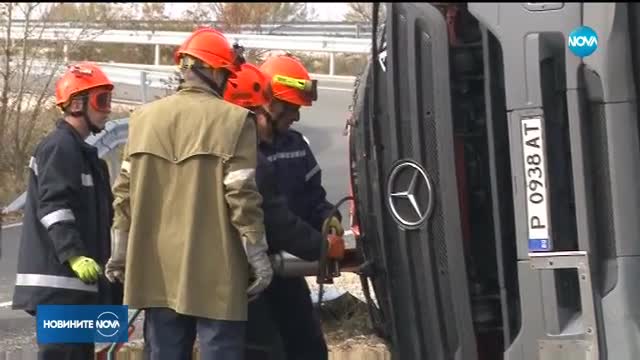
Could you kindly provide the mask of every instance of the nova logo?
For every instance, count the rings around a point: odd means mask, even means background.
[[[37,341],[41,344],[76,343],[100,343],[111,342],[124,343],[128,342],[128,307],[120,305],[37,305]]]
[[[573,30],[570,34],[568,40],[568,46],[571,51],[577,56],[582,58],[588,56],[592,54],[597,50],[598,44],[598,40],[596,32],[591,28],[586,26],[582,26]]]
[[[112,312],[102,312],[98,317],[96,321],[96,331],[101,335],[105,337],[112,337],[117,334],[120,327],[120,323],[117,315]]]

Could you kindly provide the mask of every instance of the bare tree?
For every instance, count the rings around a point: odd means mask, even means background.
[[[232,32],[239,32],[241,29],[240,25],[251,25],[251,30],[256,32],[269,34],[276,30],[274,28],[266,30],[261,27],[264,25],[270,25],[278,23],[283,23],[305,21],[309,20],[310,10],[306,3],[213,3],[210,5],[217,23],[221,25],[225,31]]]
[[[90,22],[95,23],[100,23],[101,27],[112,26],[114,22],[131,19],[132,14],[140,3],[136,4],[90,3],[54,3],[45,9],[43,19],[48,21],[71,22],[75,24],[86,25]]]
[[[146,30],[167,30],[162,28],[164,21],[168,20],[168,16],[164,15],[165,9],[165,3],[135,3],[130,5],[136,13],[138,12],[142,15],[142,19],[149,25],[143,28]],[[142,26],[137,26],[138,28],[142,28]]]
[[[344,17],[344,20],[350,22],[361,22],[369,24],[373,21],[373,3],[348,3],[348,10]],[[385,6],[380,6],[380,11],[379,18],[384,20],[385,16]]]
[[[36,143],[51,127],[57,112],[52,97],[54,84],[57,77],[65,67],[66,63],[64,53],[72,51],[82,42],[99,35],[101,31],[87,28],[65,29],[59,31],[46,25],[43,21],[49,21],[57,4],[23,3],[1,3],[0,8],[0,57],[0,79],[2,83],[0,97],[0,142],[2,146],[0,153],[0,184],[10,184],[11,189],[0,189],[14,194],[24,189],[24,182],[27,171],[28,160]]]
[[[265,25],[271,25],[283,23],[310,21],[316,17],[314,10],[305,3],[199,3],[192,9],[188,10],[183,14],[183,18],[190,20],[199,25],[206,24],[211,24],[227,33],[238,33],[245,31],[260,34],[271,34],[279,29],[272,26],[265,27]],[[259,62],[268,50],[251,49],[246,51],[245,55],[250,61]]]

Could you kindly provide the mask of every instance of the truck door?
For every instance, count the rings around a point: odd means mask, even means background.
[[[384,35],[379,47],[381,54],[375,57],[359,81],[354,109],[356,126],[351,129],[352,176],[362,251],[372,266],[370,274],[384,321],[383,326],[393,344],[394,357],[400,359],[477,359],[477,355],[466,274],[456,177],[449,81],[449,56],[446,20],[438,9],[426,3],[394,3],[387,5]],[[375,91],[371,81],[375,70]]]
[[[504,71],[505,108],[508,119],[513,200],[516,232],[512,240],[516,245],[520,324],[515,337],[508,342],[504,360],[546,359],[638,359],[638,328],[638,313],[635,309],[638,297],[637,287],[631,277],[637,276],[639,270],[637,234],[640,226],[636,220],[639,210],[637,176],[640,170],[637,114],[628,21],[635,21],[634,8],[622,3],[468,3],[468,9],[489,32],[498,39],[503,55]],[[594,45],[596,52],[583,52]]]

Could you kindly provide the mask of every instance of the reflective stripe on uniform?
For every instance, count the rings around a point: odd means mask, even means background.
[[[300,150],[298,151],[286,152],[282,152],[276,153],[267,157],[268,161],[272,162],[278,159],[289,159],[305,157],[306,155],[306,151],[304,150]]]
[[[244,181],[250,179],[254,178],[255,170],[256,169],[240,169],[242,170],[238,170],[230,172],[225,178],[223,182],[227,186],[236,182]]]
[[[122,161],[121,166],[121,170],[125,172],[130,173],[130,166],[131,166],[129,161]]]
[[[305,181],[308,181],[316,174],[321,170],[319,164],[316,164],[316,166],[306,174],[305,179]]]
[[[85,284],[80,279],[73,277],[56,276],[52,275],[36,274],[17,274],[16,279],[16,286],[33,286],[42,287],[57,288],[93,292],[98,292],[98,288],[97,284]]]
[[[36,176],[38,176],[38,168],[37,163],[35,157],[31,157],[29,163],[29,168],[31,168]]]
[[[60,209],[50,213],[45,216],[40,220],[43,226],[47,229],[51,226],[59,222],[66,221],[75,221],[75,217],[73,213],[70,209]]]
[[[91,174],[81,174],[81,179],[82,185],[86,187],[90,187],[94,186],[93,178]]]

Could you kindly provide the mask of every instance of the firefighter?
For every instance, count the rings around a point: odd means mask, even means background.
[[[324,249],[330,259],[342,259],[344,255],[344,241],[341,236],[331,235],[325,240],[322,234],[290,211],[286,199],[278,188],[278,179],[272,165],[263,154],[258,153],[258,163],[256,171],[257,186],[263,198],[263,208],[265,219],[265,227],[270,254],[285,251],[307,261],[318,261]],[[265,298],[261,297],[249,304],[249,320],[247,332],[248,351],[246,355],[246,359],[272,359],[285,358],[281,345],[279,331],[275,326]],[[255,113],[259,122],[269,115],[263,107],[270,102],[270,85],[268,80],[256,66],[244,63],[235,78],[230,80],[224,94],[225,100],[246,108]]]
[[[57,121],[55,129],[38,144],[29,164],[30,170],[22,233],[18,258],[16,282],[12,305],[13,309],[21,309],[36,317],[37,305],[116,305],[122,302],[122,290],[119,285],[113,285],[100,276],[111,251],[110,227],[113,217],[112,196],[107,165],[103,160],[99,159],[97,149],[84,141],[92,133],[97,133],[103,130],[111,109],[111,93],[114,87],[112,83],[101,69],[93,63],[83,62],[69,67],[57,82],[55,88],[56,105],[63,111],[63,118]],[[41,344],[38,359],[88,359],[94,357],[94,344]]]
[[[321,247],[341,237],[332,235],[329,242],[322,238],[321,233],[289,210],[286,199],[278,187],[278,181],[273,164],[267,160],[266,156],[258,152],[256,175],[256,180],[259,190],[263,197],[263,208],[269,253],[276,253],[280,251],[286,251],[304,260],[315,261],[319,259]],[[257,67],[248,63],[240,65],[240,70],[233,79],[230,79],[224,94],[224,99],[237,105],[244,107],[254,113],[258,122],[269,116],[268,112],[263,108],[271,99],[268,80]],[[338,246],[334,255],[338,256],[340,251]],[[303,242],[299,239],[308,239]]]
[[[278,177],[278,186],[287,199],[291,211],[319,231],[326,227],[333,228],[338,235],[342,236],[343,232],[340,215],[329,217],[333,206],[326,199],[326,192],[321,183],[321,170],[304,136],[289,127],[300,118],[299,110],[301,106],[310,106],[317,98],[317,81],[311,80],[307,71],[299,60],[289,55],[269,57],[259,68],[269,80],[272,97],[268,105],[263,107],[268,116],[258,118],[259,150],[273,166]],[[289,359],[327,359],[328,355],[327,347],[317,314],[313,310],[308,286],[304,278],[284,278],[276,277],[266,293],[270,306],[281,332]]]
[[[142,106],[130,116],[128,138],[119,175],[113,187],[115,196],[114,255],[106,265],[106,275],[112,281],[124,281],[124,302],[132,308],[145,309],[144,335],[146,356],[150,359],[190,359],[196,334],[203,359],[243,359],[248,298],[259,293],[270,284],[273,272],[267,252],[261,205],[262,199],[256,188],[255,173],[257,151],[255,122],[247,110],[224,101],[222,97],[227,80],[236,72],[243,59],[237,48],[230,46],[223,34],[211,28],[201,28],[192,33],[176,52],[175,61],[180,67],[184,81],[175,94]]]

